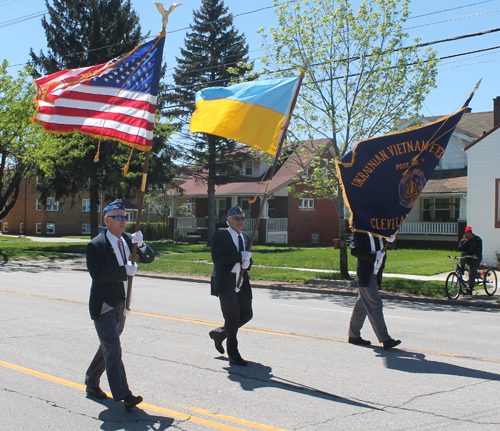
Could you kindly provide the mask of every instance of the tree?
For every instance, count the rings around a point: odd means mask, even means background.
[[[177,132],[183,130],[195,109],[195,93],[203,88],[213,86],[228,86],[235,77],[245,75],[248,69],[248,46],[243,35],[239,35],[233,26],[233,18],[222,0],[204,0],[201,7],[193,13],[194,22],[185,40],[185,48],[181,50],[182,58],[177,58],[178,63],[173,76],[175,85],[167,98],[174,106],[165,113],[172,116],[176,119]],[[195,176],[207,182],[208,208],[208,246],[215,229],[215,186],[230,183],[242,174],[237,165],[248,158],[248,152],[239,151],[236,142],[208,134],[202,134],[195,136],[185,134],[185,141],[191,142],[191,151],[185,153],[185,161],[196,166]]]
[[[39,74],[48,74],[61,70],[101,64],[133,49],[142,39],[138,15],[132,10],[130,0],[88,0],[76,3],[71,0],[55,0],[52,6],[46,1],[50,22],[44,16],[42,23],[46,34],[49,53],[36,55],[31,49],[32,61]],[[105,191],[103,198],[107,200],[119,197],[131,197],[140,188],[144,158],[144,153],[137,151],[131,162],[128,177],[123,178],[123,170],[129,157],[130,149],[114,141],[103,140],[100,149],[99,162],[94,162],[98,144],[97,139],[79,134],[59,136],[53,146],[46,152],[41,168],[45,174],[46,181],[41,188],[42,199],[50,193],[54,193],[57,199],[68,196],[72,198],[83,190],[88,190],[90,195],[90,212],[91,236],[98,234],[98,215],[97,210],[100,199],[100,189]],[[167,146],[167,140],[172,131],[168,124],[158,123],[155,128],[155,135],[151,152],[149,184],[163,184],[173,177],[171,158],[175,156],[172,149]],[[164,106],[161,97],[158,102],[158,107]]]
[[[299,179],[297,183],[307,186],[302,196],[334,199],[338,217],[340,242],[340,269],[344,277],[349,278],[347,263],[347,242],[344,201],[335,162],[348,152],[359,140],[389,131],[394,128],[398,119],[417,115],[426,94],[435,86],[436,70],[436,54],[429,49],[422,53],[416,46],[406,45],[409,36],[402,28],[409,15],[409,0],[362,0],[356,15],[349,0],[302,0],[280,4],[275,0],[279,25],[270,29],[270,40],[264,35],[264,44],[267,54],[264,60],[267,67],[277,70],[291,70],[290,74],[306,67],[306,75],[289,132],[299,153],[304,153],[296,159],[308,161],[310,179]],[[314,138],[326,138],[324,145],[313,145]]]
[[[50,141],[51,137],[44,134],[41,127],[32,123],[29,118],[34,114],[33,98],[34,90],[30,79],[30,69],[26,68],[19,72],[16,79],[7,74],[8,63],[5,59],[0,66],[0,219],[4,218],[14,206],[18,197],[21,182],[29,173],[33,172],[36,162],[35,147],[43,147],[45,143]]]

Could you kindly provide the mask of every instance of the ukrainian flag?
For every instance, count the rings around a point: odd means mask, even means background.
[[[279,136],[290,108],[295,87],[298,81],[298,77],[246,82],[227,87],[211,87],[203,89],[196,93],[196,110],[191,117],[190,130],[193,134],[197,132],[207,133],[235,140],[246,145],[257,148],[271,155],[276,155]]]

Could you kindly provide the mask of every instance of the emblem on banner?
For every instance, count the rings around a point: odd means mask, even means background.
[[[407,208],[412,208],[426,184],[425,174],[420,169],[413,169],[404,176],[400,182],[399,186],[399,190],[400,204]]]

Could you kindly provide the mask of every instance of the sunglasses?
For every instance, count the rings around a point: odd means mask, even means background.
[[[124,221],[128,221],[128,217],[126,214],[125,216],[121,215],[118,215],[114,216],[109,216],[107,217],[113,218],[119,221],[126,220]]]
[[[245,221],[246,218],[245,217],[233,216],[233,219],[237,222],[241,221]]]

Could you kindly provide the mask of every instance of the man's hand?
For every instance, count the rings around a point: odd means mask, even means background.
[[[250,265],[250,260],[243,260],[241,264],[242,269],[248,269]]]
[[[388,238],[385,240],[389,243],[393,243],[394,242],[396,238],[395,234],[392,235]]]
[[[384,258],[385,254],[385,252],[379,251],[377,251],[376,254],[376,260],[382,260]]]
[[[250,260],[252,256],[252,252],[246,251],[242,251],[241,253],[241,257],[243,261],[248,261]]]
[[[131,260],[130,262],[129,260],[125,266],[126,272],[128,276],[135,276],[137,272],[138,267],[137,263],[132,264]]]
[[[143,235],[141,231],[138,231],[132,234],[132,241],[133,245],[134,243],[138,244],[138,246],[140,249],[143,245]]]

